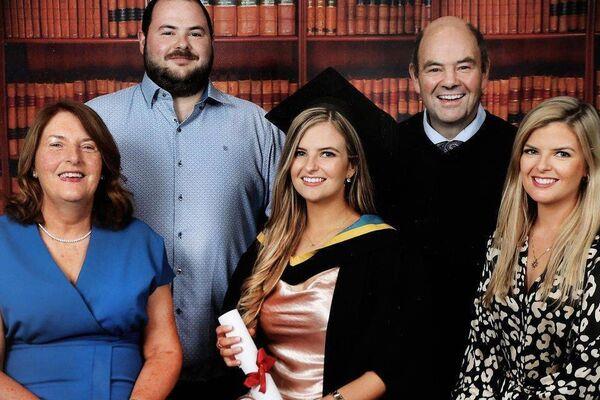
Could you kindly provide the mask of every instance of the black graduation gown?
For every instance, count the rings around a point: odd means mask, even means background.
[[[385,229],[364,234],[321,249],[309,259],[298,265],[287,268],[282,278],[286,283],[297,284],[304,281],[318,273],[336,266],[340,268],[333,296],[327,328],[325,351],[323,396],[370,371],[375,371],[387,385],[386,399],[395,399],[398,380],[396,376],[398,359],[393,355],[396,349],[394,337],[399,314],[398,276],[403,264],[407,263],[403,249],[399,244],[398,233],[392,229]],[[239,299],[241,285],[251,272],[260,245],[257,240],[242,257],[234,274],[224,302],[224,310],[234,309]],[[257,344],[264,340],[258,331]],[[243,380],[238,375],[238,383]]]
[[[406,393],[430,399],[447,399],[457,380],[460,364],[466,344],[473,299],[484,262],[486,242],[495,225],[504,182],[516,129],[506,122],[488,113],[480,130],[469,140],[449,153],[443,154],[427,137],[423,128],[423,114],[419,113],[399,125],[396,146],[398,157],[389,175],[395,189],[385,200],[381,215],[404,233],[411,251],[418,253],[423,264],[421,268],[413,268],[414,275],[405,275],[406,312],[403,317],[404,341],[402,372]]]

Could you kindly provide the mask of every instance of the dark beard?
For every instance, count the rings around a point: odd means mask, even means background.
[[[186,76],[182,78],[174,75],[165,67],[161,67],[149,59],[146,49],[144,49],[144,60],[145,70],[149,77],[160,87],[168,92],[174,97],[187,97],[192,96],[200,92],[206,88],[212,68],[213,60],[213,52],[211,51],[210,57],[207,62],[193,70]],[[187,53],[189,54],[191,58],[191,53]]]

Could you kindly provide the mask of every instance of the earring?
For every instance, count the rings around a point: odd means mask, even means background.
[[[350,184],[351,182],[351,178],[349,177],[348,176],[345,180],[347,184]]]
[[[101,175],[100,178],[100,180],[104,180],[105,179],[104,175]]]
[[[34,170],[33,169],[32,174],[33,178],[37,178],[38,176],[36,171]]]

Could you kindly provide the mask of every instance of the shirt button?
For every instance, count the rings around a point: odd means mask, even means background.
[[[178,134],[179,133],[181,132],[181,128],[178,127],[177,130]]]
[[[183,197],[181,193],[178,197],[178,200],[181,201],[183,200]]]
[[[179,160],[177,165],[180,167],[182,167],[182,165],[183,165],[181,160]]]
[[[162,93],[162,97],[166,97],[166,93]]]
[[[181,274],[182,273],[182,269],[181,268],[177,268],[176,271],[177,274]]]
[[[182,238],[182,232],[179,232],[178,234],[178,238]]]
[[[176,311],[176,314],[180,315],[182,314],[182,310],[180,308],[176,308],[175,313]]]

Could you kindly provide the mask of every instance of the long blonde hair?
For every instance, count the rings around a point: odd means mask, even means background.
[[[345,139],[347,153],[350,161],[355,168],[355,173],[351,183],[346,186],[345,198],[349,205],[360,214],[374,213],[371,178],[367,166],[365,154],[358,135],[348,120],[340,112],[324,107],[314,107],[301,112],[293,121],[289,129],[273,191],[272,214],[263,232],[263,238],[252,273],[243,284],[238,308],[246,325],[250,328],[255,328],[260,310],[264,300],[275,287],[298,244],[306,225],[306,203],[294,188],[291,180],[290,171],[299,143],[308,129],[320,123],[329,122]]]
[[[600,120],[597,113],[591,105],[570,97],[556,97],[540,104],[525,117],[516,136],[505,184],[492,246],[500,252],[483,302],[488,306],[495,296],[503,297],[508,294],[513,281],[520,248],[524,243],[537,214],[537,206],[524,190],[520,174],[520,158],[525,144],[534,131],[554,122],[560,122],[568,125],[577,137],[583,153],[588,176],[582,180],[576,206],[561,226],[548,262],[540,293],[543,300],[548,300],[555,278],[559,278],[557,292],[551,295],[555,304],[563,304],[576,298],[578,292],[582,287],[588,251],[600,227]]]

